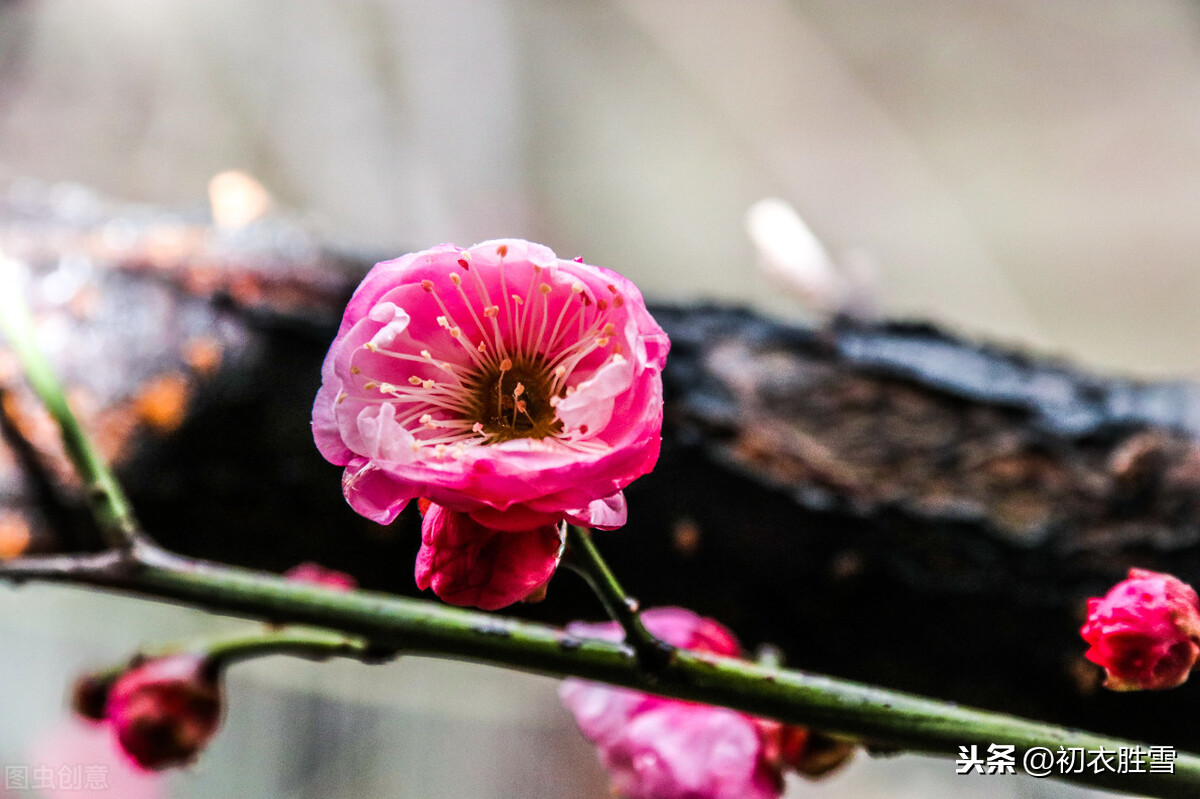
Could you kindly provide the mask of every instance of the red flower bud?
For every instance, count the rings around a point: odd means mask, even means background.
[[[1081,630],[1082,637],[1092,646],[1084,656],[1107,670],[1105,686],[1113,690],[1154,690],[1176,687],[1186,680],[1200,653],[1200,603],[1193,588],[1173,576],[1132,568],[1127,579],[1114,586],[1105,597],[1088,599],[1088,620]]]
[[[496,610],[526,599],[537,600],[557,567],[561,543],[558,527],[552,524],[521,531],[496,530],[482,525],[467,514],[448,510],[434,503],[425,511],[422,528],[422,546],[417,556],[415,576],[419,589],[431,588],[439,597],[453,605],[478,607],[485,610]]]
[[[327,568],[316,562],[306,561],[288,570],[283,576],[290,581],[310,584],[340,591],[350,591],[357,588],[357,583],[354,577],[343,572]]]
[[[109,694],[106,714],[123,749],[143,769],[156,770],[185,764],[193,759],[213,735],[219,725],[222,701],[215,665],[205,657],[194,654],[178,654],[150,660],[129,670],[114,683]]]

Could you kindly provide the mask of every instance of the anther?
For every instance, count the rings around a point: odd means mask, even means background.
[[[418,386],[422,384],[422,379],[414,375],[408,378],[409,385]]]
[[[511,370],[513,366],[511,359],[506,357],[501,362],[499,366],[500,372],[505,372]]]
[[[551,286],[545,283],[541,283],[539,287],[540,292],[544,295],[548,295],[552,290]]]
[[[484,312],[485,317],[490,318],[497,316],[499,308],[495,305],[492,305],[485,307]]]
[[[461,286],[461,278],[458,273],[450,273],[450,279],[452,283],[456,286]]]
[[[361,373],[361,369],[355,365],[350,366],[350,373],[356,375]]]
[[[434,290],[434,284],[432,280],[428,279],[423,279],[421,282],[421,288],[428,293],[432,293]]]

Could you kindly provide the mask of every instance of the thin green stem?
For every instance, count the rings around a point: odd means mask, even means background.
[[[243,661],[273,655],[287,655],[313,660],[325,660],[335,657],[344,657],[369,662],[378,662],[369,646],[360,638],[320,629],[300,627],[289,627],[276,630],[254,629],[241,634],[172,642],[141,649],[125,661],[90,671],[85,677],[96,683],[110,683],[139,662],[186,653],[202,656],[222,667]]]
[[[313,660],[325,660],[335,657],[342,657],[363,660],[373,660],[370,647],[360,638],[321,629],[294,627],[279,630],[253,631],[237,636],[232,636],[193,643],[188,650],[202,653],[224,666],[251,659],[272,655],[286,655]]]
[[[653,635],[640,620],[638,601],[625,592],[601,555],[588,530],[577,525],[567,525],[565,564],[583,577],[600,600],[610,618],[617,622],[625,633],[625,640],[634,650],[643,667],[651,673],[657,672],[669,662],[673,652],[673,648]]]
[[[1090,752],[1148,745],[1078,731],[831,678],[679,649],[657,674],[648,674],[625,644],[580,638],[550,626],[371,592],[334,592],[269,575],[182,558],[152,548],[131,554],[141,562],[132,569],[97,560],[90,568],[66,569],[61,558],[19,560],[0,566],[0,578],[80,583],[178,602],[217,612],[335,630],[370,641],[374,649],[473,661],[561,677],[578,677],[685,700],[723,706],[901,750],[957,757],[961,747],[975,745],[984,753],[990,744],[1015,745],[1018,767],[1025,752],[1040,746],[1056,754],[1060,747],[1078,747]],[[1054,774],[1064,780],[1115,790],[1169,798],[1200,796],[1200,756],[1180,753],[1173,773],[1100,773]]]
[[[33,320],[23,301],[21,290],[15,278],[13,262],[5,260],[0,254],[0,328],[21,364],[29,384],[60,428],[65,450],[83,482],[89,507],[106,542],[113,547],[127,547],[143,537],[130,504],[119,484],[70,408],[63,389],[45,357],[36,344]]]

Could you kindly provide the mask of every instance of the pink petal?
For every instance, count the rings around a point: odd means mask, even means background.
[[[611,496],[595,500],[585,508],[566,512],[566,518],[570,521],[583,526],[606,530],[616,529],[624,525],[627,519],[627,505],[623,492],[618,491]]]
[[[618,792],[629,799],[775,799],[779,793],[777,786],[759,767],[762,745],[753,719],[735,711],[681,702],[668,702],[635,714],[622,733],[601,749],[602,759],[612,775]]]

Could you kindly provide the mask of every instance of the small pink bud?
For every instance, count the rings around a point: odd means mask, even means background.
[[[1105,597],[1088,599],[1088,622],[1081,628],[1081,635],[1092,647],[1084,654],[1087,659],[1105,668],[1107,673],[1105,686],[1113,690],[1155,690],[1175,687],[1185,682],[1200,653],[1200,602],[1191,586],[1170,575],[1132,568],[1129,577],[1112,588]]]
[[[129,670],[114,683],[109,694],[106,714],[123,749],[138,765],[147,770],[157,770],[188,763],[203,749],[218,727],[222,708],[221,691],[214,663],[200,654],[178,654],[150,660]]]
[[[334,590],[345,591],[354,590],[357,586],[356,580],[349,574],[327,568],[317,563],[311,561],[302,563],[284,573],[284,577],[292,581],[321,586]]]
[[[418,587],[423,590],[429,588],[449,604],[495,610],[523,600],[535,601],[543,597],[547,583],[557,567],[561,542],[558,527],[552,524],[521,531],[496,530],[482,525],[467,515],[432,504],[425,511],[422,528],[422,545],[417,557],[415,575]]]

